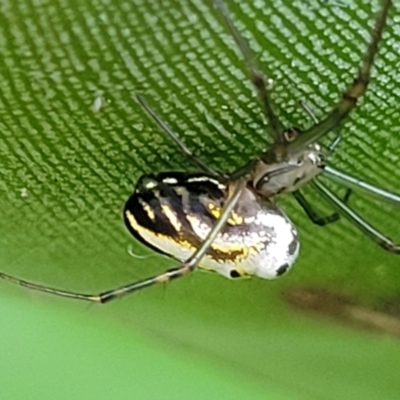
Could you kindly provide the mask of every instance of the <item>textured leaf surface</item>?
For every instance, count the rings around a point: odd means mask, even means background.
[[[269,144],[265,124],[239,54],[211,1],[139,1],[18,0],[0,2],[0,156],[1,270],[22,278],[69,290],[97,292],[139,279],[174,265],[173,261],[158,257],[132,240],[123,226],[120,212],[139,175],[155,171],[193,169],[167,137],[155,125],[132,98],[139,91],[197,155],[214,168],[230,172],[261,152]],[[280,293],[301,286],[319,287],[348,296],[364,306],[381,309],[385,303],[397,304],[400,284],[399,258],[380,249],[344,220],[325,228],[313,227],[289,196],[279,201],[300,231],[302,248],[299,260],[290,275],[274,283],[257,280],[234,282],[200,272],[165,287],[155,288],[101,308],[29,292],[1,282],[2,298],[17,296],[22,299],[11,303],[17,317],[26,302],[33,302],[37,309],[49,309],[49,319],[57,322],[51,310],[54,306],[75,324],[72,313],[101,319],[134,334],[124,340],[138,342],[145,350],[153,345],[166,357],[177,351],[193,369],[206,363],[232,377],[231,385],[261,391],[272,398],[341,399],[397,399],[400,388],[397,376],[400,348],[396,339],[347,327],[332,320],[314,318],[287,307]],[[302,1],[228,2],[236,24],[250,42],[263,71],[274,81],[273,98],[282,119],[290,126],[308,127],[311,121],[297,103],[305,98],[319,117],[329,111],[355,75],[377,7],[369,1]],[[368,93],[346,123],[340,147],[330,161],[332,165],[391,190],[400,191],[399,58],[399,9],[392,12]],[[0,340],[9,351],[0,362],[2,387],[10,391],[10,398],[27,398],[27,394],[9,382],[25,382],[30,370],[7,367],[17,358],[19,366],[36,359],[43,371],[32,384],[59,392],[71,382],[46,351],[14,353],[19,348],[47,348],[53,341],[66,339],[69,331],[40,330],[34,318],[12,319],[13,312],[5,305]],[[355,195],[350,204],[386,233],[398,240],[399,210]],[[218,372],[199,379],[180,366],[167,383],[154,380],[171,399],[182,381],[188,379],[194,391],[202,391],[199,380],[208,378],[210,386],[221,382]],[[68,356],[80,346],[68,341],[57,359],[85,377],[81,382],[89,399],[99,382],[95,371],[86,375],[89,365],[72,362]],[[101,380],[105,394],[118,386],[123,396],[143,390],[142,399],[147,393],[140,377],[114,379],[111,368],[109,381]],[[141,369],[138,359],[120,364],[123,371]],[[330,213],[321,199],[305,191],[319,210]],[[42,344],[17,334],[25,330],[42,338]],[[143,359],[157,366],[158,356],[149,352]],[[59,372],[59,379],[46,380],[47,370]],[[143,260],[128,253],[129,245],[134,253],[147,256]],[[93,327],[92,335],[97,338],[99,328]],[[107,345],[99,342],[99,353]],[[338,194],[345,191],[333,185]],[[108,342],[115,341],[110,331]]]

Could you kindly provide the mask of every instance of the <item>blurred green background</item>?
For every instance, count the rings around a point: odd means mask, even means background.
[[[240,56],[211,1],[85,0],[19,0],[0,2],[0,192],[0,270],[21,278],[71,291],[96,293],[145,277],[175,265],[135,242],[128,234],[121,219],[122,208],[140,174],[165,170],[193,170],[178,150],[132,98],[139,91],[197,155],[214,168],[230,172],[261,152],[268,144],[263,118]],[[182,398],[345,399],[398,399],[400,391],[398,375],[400,347],[396,334],[400,305],[399,257],[383,251],[344,220],[324,228],[313,226],[289,195],[278,201],[299,229],[302,248],[296,267],[284,278],[273,283],[255,279],[236,282],[199,272],[166,286],[155,287],[101,307],[53,297],[0,282],[0,382],[2,399],[106,399],[111,398],[176,399]],[[228,1],[236,25],[249,40],[263,71],[274,81],[273,97],[282,120],[289,125],[305,127],[312,123],[297,102],[305,98],[319,117],[330,110],[355,74],[379,3],[367,1],[259,1]],[[330,160],[331,164],[386,188],[400,192],[399,146],[400,136],[399,10],[392,10],[368,94],[347,122],[341,147]],[[349,203],[390,236],[400,240],[398,232],[399,210],[354,195]],[[315,301],[321,313],[306,312],[311,304],[298,301],[295,308],[286,301],[288,293],[311,293],[309,287],[327,292]],[[321,212],[331,212],[308,188],[304,192]],[[379,317],[385,321],[376,330],[366,329]],[[337,194],[345,191],[332,185]]]

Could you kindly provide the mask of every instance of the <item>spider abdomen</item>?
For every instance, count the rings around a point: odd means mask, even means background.
[[[215,223],[220,217],[229,192],[229,184],[208,175],[174,172],[155,175],[147,175],[140,178],[133,194],[125,205],[124,216],[127,227],[135,237],[148,246],[181,261],[187,260],[203,242]],[[274,279],[284,274],[293,264],[298,254],[299,244],[296,229],[287,217],[271,202],[262,202],[251,189],[245,189],[229,219],[209,248],[199,264],[200,268],[216,272],[231,278],[255,275],[267,279]]]

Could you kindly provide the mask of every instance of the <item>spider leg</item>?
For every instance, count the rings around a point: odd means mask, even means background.
[[[323,136],[338,126],[340,126],[344,120],[356,105],[357,101],[366,91],[369,81],[371,69],[386,22],[389,10],[392,4],[392,0],[382,0],[382,6],[376,20],[374,28],[371,35],[371,40],[365,53],[361,67],[358,74],[352,85],[348,88],[334,109],[329,113],[327,117],[309,129],[303,132],[298,138],[288,145],[287,150],[291,153],[296,152],[317,141]]]
[[[297,190],[292,193],[296,200],[303,209],[310,220],[315,224],[320,226],[324,226],[328,224],[336,221],[340,219],[340,215],[336,212],[328,216],[324,217],[320,216],[306,199],[300,191]]]
[[[337,131],[337,133],[335,137],[328,147],[328,153],[331,154],[332,154],[342,139],[342,129],[340,128],[335,130]]]
[[[319,122],[314,112],[308,103],[304,100],[300,100],[300,105],[303,109],[313,121],[316,125]]]
[[[239,32],[233,22],[223,1],[219,0],[214,0],[214,3],[222,15],[246,63],[250,75],[251,81],[256,90],[262,106],[264,114],[266,118],[273,136],[275,143],[283,143],[284,139],[283,137],[284,127],[278,118],[273,108],[271,97],[267,86],[265,78],[259,69],[257,65],[254,57],[247,42]]]
[[[336,136],[328,147],[328,153],[331,154],[335,149],[340,142],[342,138],[342,130],[341,128],[337,128],[335,129],[336,133]],[[302,107],[311,118],[314,122],[316,124],[318,124],[318,120],[315,114],[309,105],[305,100],[300,100],[300,104]]]
[[[155,112],[147,103],[141,95],[137,94],[135,96],[137,100],[146,111],[156,122],[163,130],[178,146],[186,157],[195,165],[205,172],[215,177],[220,177],[220,174],[209,167],[194,154],[179,138],[168,126]]]
[[[112,300],[151,286],[158,283],[165,283],[183,276],[193,271],[206,253],[230,216],[231,212],[236,205],[246,186],[246,181],[244,179],[232,182],[229,196],[223,208],[221,216],[216,222],[199,248],[193,253],[191,257],[177,267],[156,275],[152,277],[97,294],[85,294],[66,291],[29,282],[19,279],[4,273],[0,273],[0,278],[27,288],[34,290],[48,293],[54,295],[97,303],[106,303]]]
[[[318,214],[318,213],[307,200],[304,196],[300,191],[301,190],[297,190],[292,193],[296,200],[303,209],[311,221],[315,224],[320,226],[324,226],[330,223],[337,222],[340,218],[340,214],[336,212],[324,217]],[[351,194],[351,190],[348,189],[342,201],[346,204]]]
[[[375,198],[381,201],[395,205],[400,207],[400,195],[380,188],[355,177],[326,165],[323,171],[323,176],[338,182],[349,188]]]
[[[349,207],[330,190],[327,187],[317,180],[313,180],[311,183],[312,187],[323,197],[336,208],[339,212],[372,240],[384,249],[392,253],[400,254],[400,244],[395,243],[376,229],[366,221],[358,214]]]

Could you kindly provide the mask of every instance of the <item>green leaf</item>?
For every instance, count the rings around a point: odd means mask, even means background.
[[[23,279],[71,291],[95,293],[143,278],[177,265],[133,241],[123,225],[121,210],[140,174],[165,170],[194,170],[190,164],[132,97],[140,92],[165,121],[201,159],[217,170],[232,171],[263,151],[271,141],[242,59],[211,1],[77,0],[21,0],[0,2],[0,170],[1,270]],[[155,287],[106,306],[93,306],[29,291],[1,281],[1,387],[7,398],[123,398],[138,395],[142,398],[213,398],[328,399],[391,399],[399,397],[399,344],[388,324],[399,324],[394,312],[399,303],[400,272],[398,256],[383,251],[344,219],[323,229],[313,225],[288,195],[278,202],[298,227],[301,238],[301,255],[292,272],[274,283],[256,279],[236,282],[200,272],[165,287]],[[273,99],[280,116],[288,126],[308,127],[312,122],[297,102],[306,100],[319,118],[331,109],[357,72],[377,7],[369,1],[303,1],[228,2],[233,19],[250,43],[262,70],[274,82]],[[344,126],[341,146],[329,161],[334,166],[390,190],[400,191],[399,76],[398,68],[400,35],[396,25],[400,13],[392,9],[367,94]],[[400,241],[398,230],[399,210],[354,194],[349,204],[389,236]],[[293,309],[287,300],[289,293],[313,293],[310,287],[327,292],[326,304],[321,300],[322,315]],[[317,209],[328,214],[332,211],[308,187],[304,192]],[[376,324],[374,333],[359,327],[360,317],[364,327]],[[332,312],[332,304],[348,311]],[[331,186],[339,195],[345,192],[336,185]]]

